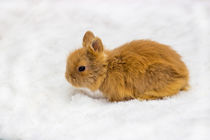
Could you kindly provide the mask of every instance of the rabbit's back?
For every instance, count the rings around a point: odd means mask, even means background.
[[[138,98],[139,95],[144,95],[146,92],[159,91],[163,92],[164,89],[168,91],[165,92],[173,92],[168,94],[175,94],[174,91],[170,91],[170,89],[178,89],[184,88],[188,81],[188,71],[180,56],[173,50],[168,46],[152,41],[146,40],[138,40],[122,45],[121,47],[117,48],[112,51],[108,53],[108,68],[107,77],[104,82],[105,88],[103,85],[102,88],[106,94],[106,87],[108,87],[107,92],[109,91],[108,96],[116,98],[119,98],[119,100],[130,98]],[[153,95],[148,97],[150,99],[158,95]],[[164,92],[164,96],[170,96],[166,95]],[[162,95],[159,96],[162,97]]]

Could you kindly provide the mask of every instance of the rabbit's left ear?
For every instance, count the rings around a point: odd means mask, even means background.
[[[92,42],[95,38],[94,34],[90,31],[87,31],[84,36],[83,39],[83,47],[89,47],[87,46],[91,45]]]
[[[96,53],[100,53],[104,51],[103,43],[102,42],[100,38],[96,37],[92,42],[91,46],[90,46],[92,50]]]

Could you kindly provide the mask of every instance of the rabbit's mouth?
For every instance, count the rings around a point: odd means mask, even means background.
[[[71,76],[71,75],[66,72],[65,75],[66,80],[74,86],[75,84],[74,85],[76,78]]]
[[[70,78],[68,78],[67,81],[72,85],[75,87],[79,87],[76,81],[76,79]]]
[[[70,74],[70,75],[66,77],[68,78],[66,78],[69,83],[75,87],[82,87],[80,82],[78,80],[74,75]]]
[[[71,77],[70,75],[68,79],[67,79],[72,85],[76,86],[76,82],[77,84],[76,79],[75,77],[71,75]]]

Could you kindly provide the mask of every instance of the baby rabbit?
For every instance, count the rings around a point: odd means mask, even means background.
[[[69,83],[76,87],[85,87],[90,89],[94,91],[99,89],[109,101],[120,101],[134,99],[145,100],[162,99],[160,98],[171,96],[178,93],[181,90],[187,90],[188,86],[188,81],[189,77],[188,71],[186,66],[179,55],[167,45],[160,44],[156,42],[148,40],[136,40],[125,44],[115,49],[110,51],[105,49],[100,38],[94,36],[94,35],[91,31],[87,31],[83,38],[83,47],[75,51],[68,56],[67,61],[65,77]]]

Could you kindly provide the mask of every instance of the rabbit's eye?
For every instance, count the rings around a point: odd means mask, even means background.
[[[80,66],[78,69],[79,72],[81,72],[85,70],[85,66]]]

